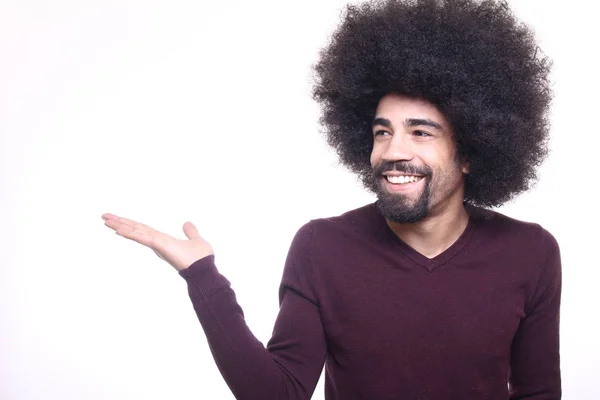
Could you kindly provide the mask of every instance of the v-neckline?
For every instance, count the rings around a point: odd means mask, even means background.
[[[396,235],[390,227],[377,206],[377,202],[373,203],[374,212],[376,213],[380,229],[387,241],[404,255],[431,273],[437,268],[445,264],[457,255],[458,255],[468,242],[477,225],[475,218],[470,213],[467,225],[457,240],[441,253],[432,258],[427,257],[410,246]]]

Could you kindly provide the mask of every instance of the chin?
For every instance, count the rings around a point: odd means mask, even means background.
[[[396,223],[414,223],[423,219],[429,215],[430,192],[429,185],[426,185],[423,191],[419,194],[412,194],[418,196],[414,201],[411,197],[401,194],[395,193],[391,193],[384,187],[378,186],[377,194],[378,200],[377,205],[382,214],[386,219]]]
[[[386,219],[396,223],[414,223],[419,221],[428,216],[428,211],[427,207],[418,206],[416,207],[399,207],[394,204],[390,204],[380,199],[377,204],[382,214]]]

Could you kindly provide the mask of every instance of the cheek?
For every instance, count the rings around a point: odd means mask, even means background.
[[[421,163],[431,168],[432,172],[436,175],[443,171],[445,168],[444,160],[442,154],[440,154],[439,149],[433,148],[422,148],[418,155],[419,160],[420,158]]]
[[[458,175],[462,175],[461,168],[452,157],[449,158],[447,154],[443,154],[438,151],[432,151],[428,153],[422,153],[422,157],[423,163],[431,169],[432,173],[432,183],[435,185],[443,184],[442,185],[448,184],[448,182],[456,180]]]
[[[441,144],[438,146],[424,147],[420,153],[424,163],[428,165],[433,169],[448,173],[452,173],[455,169],[460,168],[456,159],[456,154],[451,144]]]
[[[461,185],[461,181],[464,176],[460,165],[454,159],[450,158],[451,159],[446,159],[432,167],[433,171],[433,184],[439,189],[448,190],[457,186]]]

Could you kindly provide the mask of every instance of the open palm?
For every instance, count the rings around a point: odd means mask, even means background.
[[[209,255],[213,254],[212,246],[200,236],[195,226],[189,221],[183,225],[183,230],[187,238],[182,240],[161,232],[141,223],[105,212],[102,216],[106,226],[112,229],[119,235],[143,245],[153,250],[159,257],[167,262],[171,265],[178,271],[185,269],[196,261]]]

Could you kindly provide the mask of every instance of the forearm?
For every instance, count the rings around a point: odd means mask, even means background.
[[[309,399],[320,374],[325,355],[325,344],[318,312],[315,305],[291,292],[283,298],[273,335],[267,348],[253,335],[245,322],[243,312],[228,281],[217,270],[214,264],[214,258],[211,256],[196,262],[180,273],[187,281],[189,294],[198,318],[202,325],[215,361],[223,377],[237,399]]]

